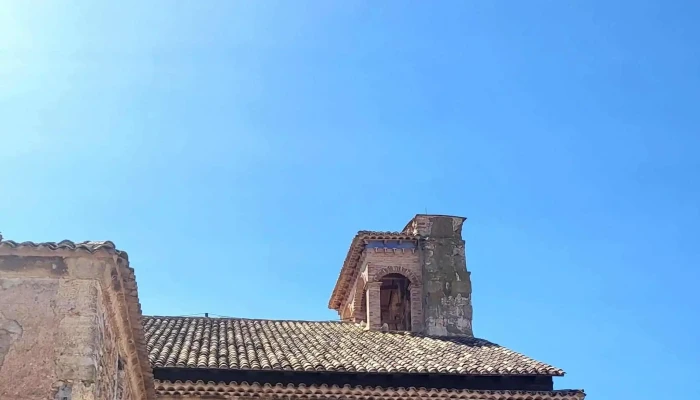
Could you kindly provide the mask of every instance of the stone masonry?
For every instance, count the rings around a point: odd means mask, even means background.
[[[4,241],[0,245],[0,400],[139,400],[153,397],[152,376],[144,373],[143,362],[137,357],[134,337],[125,292],[131,286],[123,279],[130,271],[118,257],[108,252],[89,253],[67,249],[51,249],[8,245]],[[134,321],[140,331],[141,320]]]
[[[419,254],[421,259],[424,294],[423,301],[425,320],[425,333],[429,335],[447,336],[452,335],[464,335],[473,336],[472,325],[471,283],[470,274],[467,270],[465,251],[465,243],[462,237],[462,227],[466,218],[450,216],[428,215],[418,215],[405,228],[423,239],[419,242]]]

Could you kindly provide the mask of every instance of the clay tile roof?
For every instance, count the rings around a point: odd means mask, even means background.
[[[328,399],[373,400],[379,399],[396,400],[414,399],[418,400],[427,399],[472,400],[583,400],[586,396],[582,390],[528,391],[506,390],[433,389],[409,387],[390,388],[343,385],[345,386],[327,385],[300,385],[266,384],[242,382],[219,383],[199,381],[195,382],[189,381],[183,382],[155,381],[156,393],[161,396],[169,396],[186,397],[190,396],[213,397],[224,396],[231,399],[244,398],[258,398],[291,400]]]
[[[105,251],[116,254],[123,258],[127,258],[126,252],[118,250],[113,242],[109,241],[92,241],[74,242],[69,240],[65,240],[58,242],[33,242],[29,241],[23,242],[18,242],[11,240],[3,240],[0,234],[0,246],[13,248],[17,249],[26,248],[38,249],[57,250],[85,251],[90,253],[94,253],[100,251]]]
[[[463,337],[432,337],[407,333],[392,333],[369,331],[354,323],[262,320],[223,318],[178,317],[144,317],[144,327],[149,359],[154,369],[171,367],[249,370],[268,370],[379,373],[423,373],[477,375],[535,375],[562,376],[563,371],[482,339]]]
[[[364,246],[366,240],[418,240],[419,236],[401,232],[375,231],[359,231],[353,240],[347,254],[335,286],[330,298],[328,308],[337,310],[340,306],[342,300],[347,293],[357,271],[357,263],[362,253]]]

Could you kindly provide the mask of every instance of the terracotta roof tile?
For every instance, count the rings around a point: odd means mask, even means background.
[[[0,246],[17,249],[26,248],[54,250],[61,250],[84,251],[91,253],[94,253],[100,251],[105,251],[119,255],[126,259],[127,257],[125,252],[118,250],[113,242],[109,241],[91,241],[75,242],[67,240],[63,240],[59,242],[34,242],[28,241],[22,242],[18,242],[11,240],[3,240],[0,234]]]
[[[425,373],[487,375],[538,375],[559,376],[565,374],[562,370],[537,361],[485,340],[467,337],[432,337],[407,333],[393,333],[365,330],[357,324],[338,322],[319,322],[187,317],[143,317],[149,359],[153,367],[176,367],[216,369],[363,372],[386,373]]]
[[[163,396],[206,396],[232,398],[257,398],[295,400],[326,399],[373,400],[381,399],[392,400],[416,399],[483,400],[582,400],[586,397],[582,390],[526,391],[506,390],[433,389],[409,387],[387,388],[357,386],[299,385],[265,384],[241,382],[222,383],[206,382],[155,381],[156,394]]]

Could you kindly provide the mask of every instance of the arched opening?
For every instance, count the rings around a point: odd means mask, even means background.
[[[410,295],[409,287],[411,282],[404,276],[396,273],[390,273],[381,278],[380,297],[381,323],[387,325],[389,330],[398,331],[407,331],[411,330],[411,318]]]

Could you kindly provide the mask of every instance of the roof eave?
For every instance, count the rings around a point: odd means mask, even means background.
[[[220,383],[199,381],[195,382],[189,381],[155,381],[155,387],[157,395],[195,396],[220,395],[224,394],[233,397],[243,396],[248,397],[252,394],[273,398],[298,399],[307,399],[310,394],[336,398],[346,398],[356,400],[373,399],[378,398],[389,399],[422,398],[470,400],[486,398],[497,400],[582,400],[586,397],[584,390],[562,390],[540,391],[448,389],[405,387],[391,387],[320,385],[288,385],[278,384],[274,385],[258,383],[238,382]]]
[[[339,300],[341,288],[347,278],[345,275],[349,273],[351,269],[356,266],[357,259],[353,256],[358,251],[362,244],[361,235],[359,232],[353,239],[347,253],[340,272],[330,298],[328,306],[329,309],[338,310],[340,309],[340,300]]]

